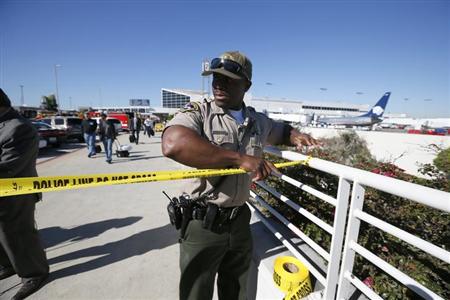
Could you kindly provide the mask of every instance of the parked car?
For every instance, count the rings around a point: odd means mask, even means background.
[[[66,133],[64,130],[52,128],[51,126],[43,122],[32,122],[33,126],[37,129],[39,136],[46,141],[46,146],[51,145],[54,147],[59,147],[66,139]]]
[[[47,142],[43,137],[39,136],[39,149],[46,148],[47,146]]]
[[[64,130],[66,133],[67,139],[76,139],[80,142],[84,141],[81,124],[82,123],[82,119],[75,117],[52,116],[40,120],[46,123],[54,128]]]
[[[156,123],[154,126],[154,131],[157,132],[162,132],[164,130],[165,126],[163,123]]]

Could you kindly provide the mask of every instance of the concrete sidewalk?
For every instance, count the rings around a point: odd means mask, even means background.
[[[170,195],[177,195],[182,181],[159,182],[102,187],[59,192],[52,192],[43,194],[43,201],[37,204],[36,219],[46,250],[51,269],[50,282],[29,299],[177,299],[179,274],[178,267],[179,254],[176,231],[169,223],[166,208],[168,201],[160,191],[164,190]],[[129,158],[118,158],[114,155],[112,164],[106,164],[103,152],[89,159],[85,148],[38,165],[39,176],[49,175],[103,173],[180,169],[185,167],[161,156],[160,137],[149,138],[141,136],[142,144],[134,145]],[[18,290],[20,280],[16,275],[1,282],[0,299],[10,299]],[[121,143],[128,143],[127,139],[128,135],[119,136]]]
[[[179,268],[178,263],[179,255],[178,234],[170,224],[166,210],[168,199],[162,194],[163,190],[172,196],[178,196],[185,180],[169,181],[121,185],[45,193],[42,202],[37,204],[36,221],[42,237],[51,269],[50,281],[29,299],[178,299]],[[140,145],[132,144],[129,158],[118,158],[114,155],[112,164],[106,164],[104,152],[88,159],[86,147],[39,164],[38,171],[40,176],[90,174],[139,171],[175,170],[188,168],[162,156],[160,139],[160,135],[150,138],[142,136]],[[252,230],[254,238],[254,263],[251,267],[249,297],[260,299],[281,299],[283,295],[272,282],[272,266],[274,254],[281,255],[286,250],[258,220],[253,218]],[[20,287],[20,277],[15,276],[1,281],[0,299],[10,299]],[[123,135],[118,137],[122,144],[129,144],[127,135]]]

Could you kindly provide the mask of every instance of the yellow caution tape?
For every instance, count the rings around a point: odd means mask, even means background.
[[[173,180],[210,177],[241,174],[247,173],[242,169],[194,169],[192,170],[166,171],[144,172],[111,173],[107,174],[93,174],[69,176],[22,177],[18,178],[0,179],[0,197],[43,192],[58,191],[83,188],[111,185]],[[275,164],[276,168],[281,168],[301,164],[307,165],[310,158],[306,160],[288,162]]]
[[[312,288],[309,276],[308,275],[308,279],[301,282],[299,286],[295,288],[294,289],[291,293],[287,294],[287,296],[282,300],[298,300],[304,298],[309,295],[312,292]]]
[[[307,295],[312,291],[310,279],[308,270],[297,258],[288,256],[277,257],[274,263],[274,268],[273,279],[278,288],[287,294],[286,300],[300,299],[297,294],[303,297]]]

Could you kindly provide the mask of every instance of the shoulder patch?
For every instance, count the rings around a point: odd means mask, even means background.
[[[188,112],[192,112],[199,111],[200,109],[200,104],[196,102],[187,102],[184,107],[180,109],[179,113],[180,112],[183,113]]]

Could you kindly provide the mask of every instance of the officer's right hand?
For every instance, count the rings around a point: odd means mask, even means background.
[[[274,165],[270,162],[260,158],[248,155],[242,154],[240,160],[239,167],[251,173],[252,181],[256,181],[263,180],[269,176],[273,172],[280,173]]]

